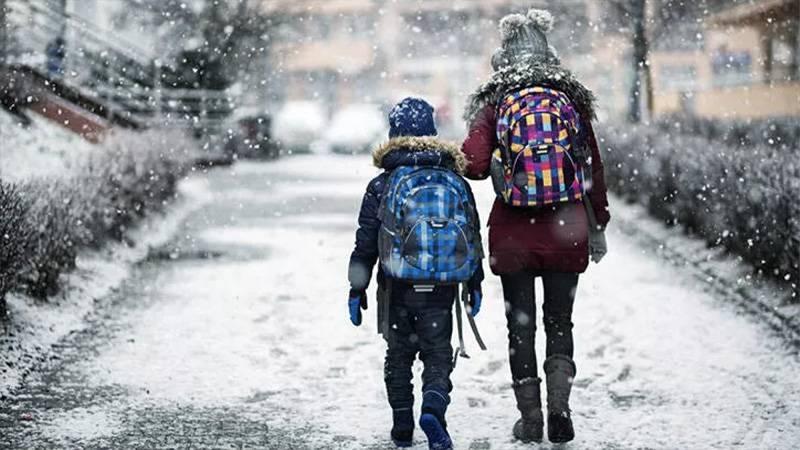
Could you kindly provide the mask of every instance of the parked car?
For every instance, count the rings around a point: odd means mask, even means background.
[[[267,113],[256,113],[252,115],[238,115],[238,118],[232,128],[225,147],[227,153],[234,154],[239,158],[275,159],[279,157],[280,151],[279,147],[273,138],[271,129],[272,119]]]
[[[388,129],[388,125],[378,105],[368,104],[351,104],[340,109],[334,116],[324,138],[331,150],[337,153],[360,153],[369,152],[375,144],[384,139]]]
[[[291,152],[310,152],[313,143],[320,139],[327,121],[325,112],[321,104],[311,101],[291,101],[284,104],[275,116],[273,132],[275,138],[282,149]]]

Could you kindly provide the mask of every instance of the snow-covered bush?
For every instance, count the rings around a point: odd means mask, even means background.
[[[711,131],[689,121],[645,126],[628,125],[607,127],[603,135],[605,162],[610,188],[625,198],[646,205],[650,212],[670,224],[682,225],[691,233],[701,236],[712,246],[724,246],[751,263],[761,272],[791,284],[797,297],[800,268],[800,170],[798,140],[784,141],[797,132],[797,126],[763,126],[750,129],[737,124],[726,134],[722,125],[716,123]],[[767,130],[775,133],[770,139],[760,139]],[[780,130],[781,145],[775,145],[779,138],[776,130]]]
[[[18,186],[0,181],[0,319],[5,316],[5,308],[4,297],[18,282],[19,276],[24,266],[24,260],[30,241],[30,230],[24,226],[30,209],[30,203],[27,197],[23,195]]]
[[[79,217],[75,214],[73,203],[80,201],[67,186],[56,180],[43,180],[23,185],[24,189],[32,198],[32,205],[26,216],[25,228],[30,232],[30,242],[25,257],[26,267],[22,274],[22,278],[27,287],[28,293],[37,298],[43,299],[56,292],[60,273],[73,267],[77,255],[76,240],[81,224]]]
[[[0,183],[0,301],[8,291],[24,289],[29,294],[43,299],[57,291],[60,274],[74,267],[78,250],[82,247],[97,247],[110,239],[122,241],[128,228],[147,213],[161,209],[174,194],[177,181],[188,168],[191,162],[186,139],[179,133],[166,133],[162,130],[143,133],[124,133],[111,136],[103,145],[106,152],[97,152],[85,163],[85,167],[74,177],[50,179],[37,179],[16,185]]]
[[[684,133],[702,137],[715,141],[722,141],[731,146],[754,145],[766,145],[783,149],[797,148],[797,144],[800,140],[800,121],[795,117],[756,119],[723,120],[695,117],[684,115],[677,115],[659,119],[656,124],[661,129],[669,133]]]
[[[106,237],[118,240],[123,238],[126,230],[135,220],[144,216],[148,211],[160,209],[169,197],[173,195],[178,178],[188,169],[189,153],[182,135],[178,133],[151,132],[143,134],[126,133],[114,136],[107,142],[108,152],[93,155],[80,175],[75,180],[75,189],[78,195],[88,200],[83,205],[96,205],[83,212],[82,220],[86,231],[81,238],[82,245],[101,244]]]

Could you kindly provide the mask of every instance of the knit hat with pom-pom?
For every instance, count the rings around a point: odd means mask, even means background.
[[[552,15],[547,10],[530,9],[526,15],[518,14],[510,14],[502,18],[499,24],[502,42],[501,46],[492,57],[492,65],[496,70],[506,65],[528,58],[540,58],[544,60],[555,58],[554,50],[548,43],[546,34],[552,30],[554,20]]]

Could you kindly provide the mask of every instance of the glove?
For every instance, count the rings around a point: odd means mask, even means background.
[[[469,302],[469,313],[472,317],[476,317],[480,311],[482,299],[482,292],[479,286],[479,288],[470,291]]]
[[[598,263],[601,261],[607,252],[607,244],[604,231],[600,230],[591,230],[589,237],[589,243],[590,257],[591,261]]]
[[[349,296],[348,304],[350,319],[354,326],[360,326],[362,319],[362,315],[361,310],[367,310],[367,296],[366,291],[355,291],[351,290]]]

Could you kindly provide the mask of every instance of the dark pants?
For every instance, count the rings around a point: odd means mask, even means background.
[[[542,277],[544,288],[543,312],[546,338],[546,357],[556,354],[573,358],[572,314],[573,306],[578,280],[578,273],[546,272],[521,272],[501,277],[505,301],[509,343],[509,356],[513,381],[539,377],[534,344],[535,340],[536,324],[534,281],[537,276]]]
[[[453,287],[439,286],[429,293],[414,292],[413,287],[394,281],[388,313],[389,326],[385,336],[388,346],[385,360],[384,375],[389,403],[394,411],[412,408],[414,401],[412,379],[412,366],[417,354],[424,365],[422,376],[422,393],[430,393],[449,404],[449,394],[452,389],[451,378],[453,349],[451,345],[452,325],[452,306],[456,291]]]

